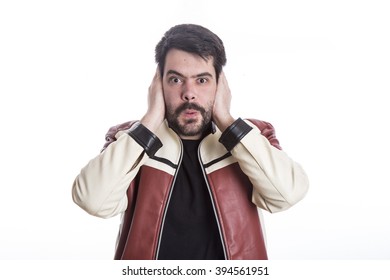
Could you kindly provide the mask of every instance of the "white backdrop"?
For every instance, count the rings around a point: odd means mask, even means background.
[[[229,59],[225,71],[233,94],[232,109],[234,117],[253,117],[271,122],[285,151],[304,166],[310,178],[311,188],[305,199],[286,212],[265,215],[270,259],[390,259],[389,148],[388,104],[390,68],[390,11],[383,1],[302,1],[215,1],[209,0],[187,1],[180,0],[150,1],[42,1],[16,1],[0,1],[0,120],[1,124],[0,185],[0,259],[112,259],[120,218],[105,220],[89,216],[71,201],[71,186],[80,169],[99,152],[104,142],[104,135],[110,126],[129,120],[141,118],[146,109],[147,89],[155,71],[154,48],[166,30],[179,23],[196,23],[208,27],[223,39]]]

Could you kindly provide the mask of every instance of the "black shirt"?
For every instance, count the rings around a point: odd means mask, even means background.
[[[210,196],[201,167],[198,157],[197,151],[200,140],[182,140],[184,148],[182,163],[179,169],[172,193],[163,227],[160,249],[158,259],[172,260],[177,259],[187,260],[218,259],[224,259],[224,255],[220,236]]]

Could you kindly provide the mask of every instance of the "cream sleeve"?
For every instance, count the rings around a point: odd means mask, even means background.
[[[72,197],[75,203],[87,212],[92,215],[104,218],[108,218],[125,211],[127,207],[127,197],[126,193],[130,183],[136,175],[140,167],[148,157],[142,147],[131,137],[123,131],[119,131],[115,136],[117,140],[111,144],[100,154],[91,160],[85,167],[81,169],[80,173],[76,178],[72,187]]]
[[[260,131],[253,123],[246,122],[254,128],[231,150],[232,155],[236,158],[241,168],[250,180],[253,186],[252,201],[259,207],[270,212],[276,212],[288,209],[303,198],[308,190],[309,184],[308,178],[302,167],[291,159],[285,152],[272,146],[266,137],[262,135]]]

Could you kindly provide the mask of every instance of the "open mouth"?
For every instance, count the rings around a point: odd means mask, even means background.
[[[198,115],[199,111],[197,110],[191,109],[187,109],[183,111],[183,114],[188,117],[193,117],[197,115]]]

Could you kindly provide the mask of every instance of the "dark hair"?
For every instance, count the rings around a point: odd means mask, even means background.
[[[163,77],[166,55],[170,49],[178,49],[187,52],[196,54],[206,60],[213,56],[214,67],[217,75],[216,79],[218,79],[223,67],[226,63],[226,55],[222,40],[215,34],[206,28],[199,25],[191,24],[181,24],[173,27],[168,30],[160,41],[156,46],[155,51],[155,59],[161,74]]]

